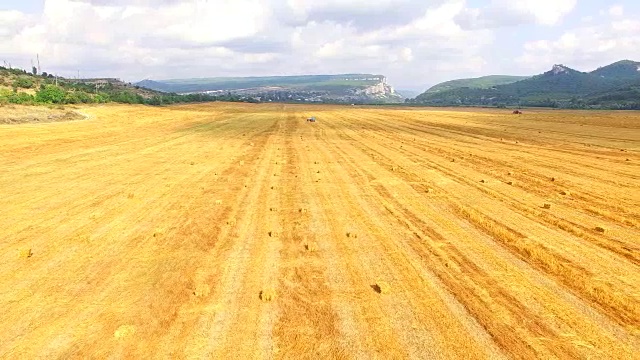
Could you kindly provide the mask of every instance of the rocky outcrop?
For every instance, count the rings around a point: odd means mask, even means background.
[[[379,82],[374,85],[369,86],[364,88],[355,90],[355,94],[358,96],[370,97],[379,98],[392,98],[396,97],[400,98],[401,96],[395,92],[394,88],[386,83],[386,77],[381,77]]]

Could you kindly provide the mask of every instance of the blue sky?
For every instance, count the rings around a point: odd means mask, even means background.
[[[450,79],[496,74],[530,75],[545,71],[558,62],[585,72],[621,59],[640,60],[640,2],[633,0],[608,1],[548,0],[291,0],[192,0],[188,1],[168,0],[0,0],[0,61],[10,62],[12,66],[29,67],[32,59],[39,53],[44,70],[66,76],[112,76],[134,81],[146,78],[159,79],[186,77],[284,75],[362,72],[384,74],[395,87],[422,90],[433,84]]]

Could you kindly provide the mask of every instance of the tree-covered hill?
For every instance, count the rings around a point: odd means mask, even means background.
[[[475,78],[461,79],[447,81],[433,86],[424,93],[427,94],[436,93],[461,88],[465,88],[488,89],[500,85],[508,84],[529,78],[525,76],[493,75]]]
[[[436,92],[426,92],[407,102],[427,105],[440,106],[533,106],[579,108],[602,108],[627,109],[640,108],[640,97],[637,96],[640,79],[639,63],[628,61],[622,61],[598,69],[592,72],[581,72],[562,65],[554,65],[550,71],[522,80],[485,89],[465,87]]]

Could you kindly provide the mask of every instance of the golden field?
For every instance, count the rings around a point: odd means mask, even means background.
[[[401,109],[289,105],[207,104],[160,108],[114,105],[79,109],[87,120],[41,124],[0,124],[0,359],[313,359],[326,358],[349,359],[640,359],[640,112],[525,111],[524,116],[496,110]],[[305,122],[307,116],[317,116],[318,123]]]

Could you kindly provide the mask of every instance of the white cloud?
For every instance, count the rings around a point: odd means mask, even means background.
[[[513,26],[532,23],[547,26],[557,25],[563,17],[572,12],[577,3],[577,0],[521,0],[517,1],[505,0],[492,0],[490,4],[482,8],[467,8],[457,16],[457,20],[460,25],[466,28],[491,28],[509,26]]]
[[[619,19],[604,24],[580,27],[566,32],[554,40],[539,40],[525,43],[523,47],[524,52],[516,61],[522,66],[537,71],[542,71],[556,63],[562,63],[586,71],[623,59],[640,59],[640,37],[636,34],[640,33],[640,20],[632,19]]]
[[[621,5],[615,5],[609,8],[609,14],[614,17],[620,17],[624,15],[624,7]]]
[[[426,84],[452,77],[452,73],[481,74],[487,63],[481,54],[494,42],[493,29],[472,30],[461,27],[455,19],[465,8],[465,0],[381,0],[375,3],[369,0],[325,1],[295,0],[193,0],[189,1],[167,0],[45,0],[42,14],[27,15],[18,11],[0,11],[0,53],[15,65],[29,66],[29,60],[39,54],[45,71],[73,77],[78,68],[83,76],[113,76],[131,80],[210,76],[275,75],[321,73],[366,72],[385,74],[396,84]]]

